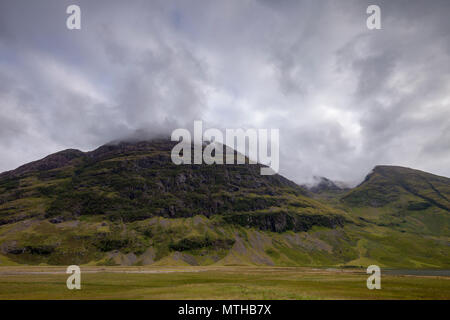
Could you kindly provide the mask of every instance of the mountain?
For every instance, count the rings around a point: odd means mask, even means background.
[[[341,188],[333,199],[313,198],[310,191],[279,175],[260,176],[260,165],[174,165],[169,155],[175,143],[163,138],[149,141],[117,142],[102,146],[93,151],[65,150],[0,175],[0,265],[26,264],[161,265],[210,265],[361,266],[375,262],[382,266],[398,267],[437,268],[450,266],[449,256],[448,201],[449,179],[435,176],[410,169],[393,167],[376,167],[361,185],[349,191]],[[324,180],[328,192],[335,187]]]
[[[360,185],[343,197],[343,201],[358,206],[384,207],[383,206],[395,204],[400,207],[405,207],[412,210],[423,210],[433,205],[447,211],[450,211],[450,179],[413,169],[395,166],[376,166]]]
[[[320,177],[314,176],[315,184],[308,188],[311,192],[315,193],[334,192],[340,192],[346,188],[333,181],[325,177]]]
[[[450,230],[449,226],[450,218],[449,204],[450,192],[450,179],[421,171],[397,166],[377,166],[366,177],[362,183],[341,197],[341,208],[354,217],[366,224],[364,238],[360,243],[364,243],[364,250],[372,250],[372,255],[377,261],[387,265],[395,265],[408,264],[412,267],[436,267],[440,261],[448,265],[450,249]],[[420,263],[417,259],[412,257],[414,250],[428,260]]]

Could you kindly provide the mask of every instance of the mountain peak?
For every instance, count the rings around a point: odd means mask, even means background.
[[[378,165],[368,174],[363,182],[344,196],[342,201],[357,205],[368,205],[374,207],[381,207],[389,204],[396,203],[400,206],[405,203],[409,203],[417,201],[438,207],[445,210],[450,210],[450,179],[422,171],[405,167],[398,166]]]
[[[348,189],[347,188],[344,183],[334,181],[322,176],[315,176],[313,177],[314,181],[314,185],[308,188],[311,192],[315,193],[330,192],[339,192],[343,190]]]
[[[426,235],[438,235],[446,232],[445,225],[440,222],[446,219],[450,184],[449,179],[406,168],[387,166],[377,166],[363,183],[346,194],[342,203],[338,201],[346,190],[336,182],[324,177],[318,177],[314,195],[280,175],[260,176],[259,165],[174,165],[170,156],[174,142],[167,139],[137,140],[132,141],[115,141],[88,152],[70,149],[53,154],[0,176],[0,255],[19,263],[76,264],[135,264],[164,263],[179,255],[186,264],[228,264],[333,265],[366,263],[365,257],[357,257],[362,253],[353,240],[371,232],[374,223],[398,237],[408,227],[414,232],[423,232],[423,225],[427,226]],[[375,248],[392,240],[367,237],[367,257],[374,259],[379,254]],[[393,258],[394,266],[410,266],[412,261],[428,261],[429,249],[424,259],[414,250],[407,253],[408,259],[398,262]],[[383,215],[391,209],[392,214],[378,221],[359,216],[359,212],[376,211]],[[431,250],[437,265],[446,265],[441,257],[444,244],[437,243]],[[406,223],[397,216],[405,212],[416,214]],[[423,237],[413,233],[405,241],[421,242]],[[372,208],[389,205],[388,210]],[[437,213],[437,218],[429,218],[429,213]],[[384,253],[376,262],[382,262],[385,257]],[[421,224],[417,227],[418,216]]]

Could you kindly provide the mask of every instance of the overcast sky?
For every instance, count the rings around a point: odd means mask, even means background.
[[[129,135],[139,129],[169,133],[176,127],[192,127],[193,119],[204,120],[206,126],[222,128],[280,128],[280,173],[297,182],[304,182],[319,174],[340,181],[359,182],[376,164],[393,164],[411,167],[450,177],[450,1],[350,0],[335,1],[317,0],[306,1],[234,0],[123,1],[1,0],[0,8],[0,171],[5,171],[63,149],[76,148],[87,151],[107,142]],[[366,8],[370,3],[381,6],[382,30],[368,30]],[[81,30],[67,30],[66,6],[77,3],[81,8]]]

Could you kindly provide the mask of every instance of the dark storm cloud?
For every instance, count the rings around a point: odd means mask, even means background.
[[[265,0],[241,1],[31,1],[18,0],[0,2],[0,145],[2,152],[0,170],[6,170],[64,148],[90,149],[109,141],[139,134],[169,133],[175,127],[191,128],[193,119],[203,119],[208,127],[280,128],[281,173],[299,182],[307,180],[314,175],[324,175],[334,179],[357,182],[376,164],[394,164],[410,166],[450,176],[450,123],[450,30],[448,1],[376,1],[382,12],[382,30],[369,31],[366,27],[366,7],[374,1],[269,1]],[[82,30],[70,31],[65,28],[66,6],[79,3],[82,11]]]

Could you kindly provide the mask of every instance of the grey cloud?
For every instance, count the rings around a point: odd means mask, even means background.
[[[158,133],[168,134],[175,127],[191,127],[193,119],[204,119],[208,126],[233,127],[281,128],[281,173],[299,182],[310,179],[314,175],[324,175],[337,180],[357,182],[376,164],[387,163],[410,166],[450,176],[450,156],[448,152],[450,65],[450,3],[446,1],[377,1],[382,11],[382,30],[370,31],[365,27],[366,9],[371,1],[289,1],[142,1],[61,1],[53,0],[27,1],[20,0],[0,2],[0,146],[4,151],[0,160],[0,172],[65,148],[91,149],[109,141],[137,135],[152,136]],[[82,7],[82,31],[68,31],[65,27],[65,7],[74,2]]]

